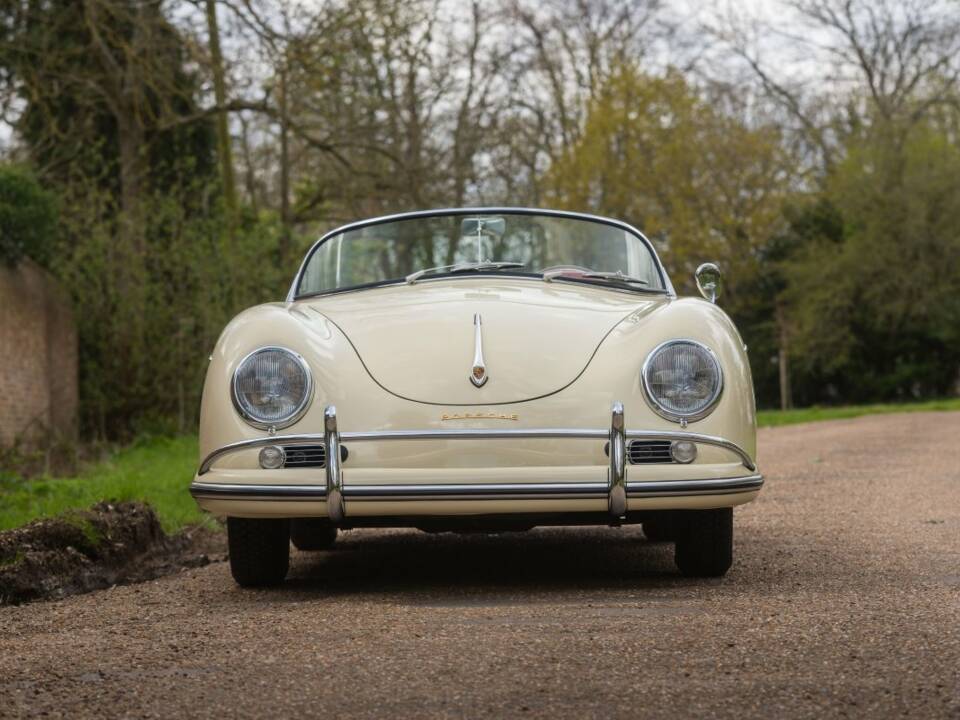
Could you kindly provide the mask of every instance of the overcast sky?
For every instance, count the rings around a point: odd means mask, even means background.
[[[710,23],[732,11],[741,16],[770,19],[776,17],[778,12],[782,17],[783,3],[779,0],[740,0],[736,2],[729,0],[668,0],[665,4],[666,13],[676,19],[682,20],[684,28],[691,33],[696,34],[700,25],[704,23]],[[11,129],[0,121],[0,154],[11,140]],[[303,5],[322,4],[324,0],[301,0]],[[456,6],[455,0],[449,0],[452,8]]]
[[[755,22],[768,27],[774,26],[807,38],[817,38],[810,28],[801,27],[786,2],[779,0],[666,0],[664,12],[671,20],[680,22],[683,36],[695,42],[703,36],[705,26],[715,27],[735,19],[742,26]],[[782,77],[792,80],[820,80],[829,74],[829,63],[825,57],[812,55],[808,47],[801,55],[798,51],[798,45],[772,33],[759,31],[752,39],[759,51],[762,61]],[[706,75],[732,80],[735,76],[735,67],[729,54],[715,47],[704,54],[697,68]],[[658,60],[667,63],[686,62],[682,48],[661,47],[651,59],[656,65]],[[9,144],[11,137],[10,128],[0,122],[0,156]],[[189,18],[195,32],[203,33],[203,15],[190,10],[193,14]],[[240,55],[239,61],[249,63],[255,59],[233,51],[228,38],[224,48],[229,55]],[[299,0],[301,5],[323,4],[324,0]],[[460,0],[445,0],[451,9],[458,7]],[[176,22],[186,21],[188,16],[180,14]],[[248,66],[244,70],[255,73],[255,66]],[[183,5],[185,12],[190,6]]]

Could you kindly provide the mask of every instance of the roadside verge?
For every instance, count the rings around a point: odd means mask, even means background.
[[[147,505],[137,502],[108,503],[101,501],[87,510],[72,510],[52,518],[36,520],[22,527],[0,533],[0,605],[43,599],[53,599],[121,584],[145,581],[187,568],[201,566],[224,558],[225,544],[223,534],[203,527],[188,527],[174,535],[165,534],[154,511]]]

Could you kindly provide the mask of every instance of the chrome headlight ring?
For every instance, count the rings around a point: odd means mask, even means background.
[[[238,414],[250,425],[259,429],[281,429],[291,426],[303,417],[312,402],[314,389],[312,375],[309,365],[301,355],[285,347],[279,346],[263,346],[247,354],[237,365],[231,380],[231,399]],[[276,418],[266,418],[258,415],[241,397],[241,372],[256,355],[270,352],[286,355],[302,371],[304,386],[302,396],[290,412]]]
[[[640,382],[645,400],[654,412],[665,419],[683,424],[702,419],[711,413],[721,397],[724,385],[723,370],[715,352],[704,344],[695,340],[684,338],[679,338],[666,341],[653,348],[648,354],[643,363],[640,374]],[[684,345],[693,346],[705,352],[705,357],[709,358],[712,363],[716,376],[716,383],[713,391],[705,403],[693,412],[686,413],[665,407],[658,399],[650,386],[649,373],[652,361],[663,351],[678,345]]]

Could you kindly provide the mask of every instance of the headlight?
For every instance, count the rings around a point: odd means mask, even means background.
[[[722,371],[713,351],[700,343],[690,340],[674,340],[659,345],[648,356],[641,371],[643,388],[649,404],[661,416],[677,422],[700,419],[708,415],[719,398],[722,388]]]
[[[309,405],[312,394],[312,379],[308,365],[300,355],[282,347],[265,347],[255,351],[242,360],[234,374],[232,386],[232,396],[235,407],[248,423],[259,428],[284,428],[296,422],[304,413]]]

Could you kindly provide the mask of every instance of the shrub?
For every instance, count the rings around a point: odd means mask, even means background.
[[[57,221],[57,208],[53,195],[44,190],[31,174],[13,166],[0,166],[0,262],[14,267],[25,255],[43,265],[48,264],[56,235]]]

